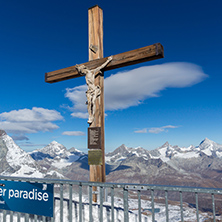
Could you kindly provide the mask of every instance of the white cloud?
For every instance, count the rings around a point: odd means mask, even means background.
[[[178,128],[180,126],[167,125],[168,126],[164,126],[161,128],[166,129],[171,129]]]
[[[162,132],[168,132],[168,129],[174,129],[180,127],[178,126],[169,125],[165,126],[159,127],[146,128],[139,130],[134,131],[134,133],[147,133],[147,132],[149,133],[158,134]]]
[[[178,88],[189,87],[198,83],[202,81],[208,77],[203,71],[201,67],[194,64],[178,62],[179,63],[167,63],[159,65],[150,66],[146,66],[131,70],[130,71],[120,72],[105,79],[104,87],[105,91],[105,110],[112,110],[125,109],[132,106],[137,106],[146,99],[153,97],[158,97],[160,92],[161,91],[168,88]],[[72,88],[67,88],[66,91],[65,97],[69,98],[73,104],[72,112],[73,110],[72,116],[82,118],[87,118],[87,106],[85,105],[86,97],[85,92],[87,89],[86,85],[76,87]]]
[[[70,115],[73,117],[81,118],[86,119],[88,118],[88,113],[86,112],[74,112]]]
[[[51,131],[55,129],[59,128],[56,124],[52,123],[52,121],[63,120],[63,118],[60,113],[54,110],[45,109],[43,108],[33,107],[31,110],[27,109],[13,110],[9,112],[5,112],[0,114],[0,129],[4,129],[6,132],[16,134],[20,136],[18,137],[24,136],[24,140],[25,138],[24,134],[29,133],[36,133],[40,131]]]
[[[71,108],[75,111],[78,110],[82,112],[83,111],[87,112],[86,99],[86,93],[85,93],[87,89],[87,85],[83,85],[72,88],[66,88],[66,92],[65,97],[67,97],[73,104],[73,108]]]
[[[31,109],[26,109],[14,110],[9,112],[5,112],[0,114],[0,119],[2,120],[6,120],[10,122],[47,122],[59,120],[63,119],[63,118],[60,114],[60,113],[54,110],[45,109],[43,108],[34,107],[30,110]]]
[[[62,135],[75,136],[85,136],[85,133],[80,131],[66,131],[62,133]]]
[[[111,110],[124,109],[129,107],[138,105],[144,100],[151,97],[155,97],[159,96],[159,92],[167,88],[177,88],[188,87],[200,82],[207,77],[199,66],[193,64],[187,63],[166,63],[166,64],[150,66],[141,67],[130,71],[118,73],[109,77],[105,81],[105,88],[106,110]]]
[[[133,131],[136,133],[147,133],[147,128],[144,128],[144,129]]]
[[[148,131],[149,133],[158,134],[164,131],[165,131],[164,128],[159,127],[161,128],[155,127],[154,128],[150,128]]]

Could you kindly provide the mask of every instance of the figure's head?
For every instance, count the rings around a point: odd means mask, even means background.
[[[86,66],[84,65],[77,65],[75,66],[79,73],[81,73],[85,74],[87,70]]]

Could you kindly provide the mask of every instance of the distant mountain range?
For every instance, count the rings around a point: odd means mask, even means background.
[[[106,166],[107,182],[137,183],[187,186],[204,187],[209,187],[222,188],[222,145],[216,143],[206,138],[197,147],[191,146],[187,147],[172,146],[167,142],[160,147],[150,151],[146,150],[141,147],[133,148],[128,148],[123,144],[112,152],[106,154]],[[78,180],[88,180],[89,176],[88,155],[74,148],[68,150],[61,144],[55,141],[52,142],[44,148],[35,150],[29,153],[26,152],[16,145],[12,138],[6,134],[4,130],[0,130],[0,175],[46,178],[56,178]],[[189,195],[186,200],[189,201]]]
[[[128,182],[158,184],[190,186],[213,187],[222,187],[221,181],[222,163],[222,146],[206,138],[197,147],[191,146],[187,148],[182,148],[178,146],[172,146],[167,142],[157,149],[149,151],[140,147],[136,148],[127,148],[124,144],[112,152],[106,155],[106,163],[112,166],[113,171],[109,173],[108,178],[109,181]],[[121,175],[117,172],[121,170]]]
[[[106,165],[107,181],[118,182],[149,183],[156,183],[170,185],[186,185],[210,187],[222,187],[221,183],[222,179],[221,173],[222,171],[222,145],[216,143],[206,138],[196,147],[192,146],[186,147],[172,146],[167,142],[160,147],[150,151],[146,150],[141,147],[133,148],[128,148],[123,144],[112,152],[106,154]],[[74,148],[67,150],[65,146],[54,141],[42,149],[38,149],[28,153],[21,149],[6,132],[0,129],[0,175],[22,176],[37,177],[52,177],[79,180],[88,180],[88,155]]]

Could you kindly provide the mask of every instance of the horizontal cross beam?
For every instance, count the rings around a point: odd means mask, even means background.
[[[112,60],[102,71],[106,71],[131,65],[140,63],[157,59],[162,58],[164,57],[164,53],[163,46],[159,43],[157,43],[152,45],[141,48],[126,52],[115,55],[113,55],[113,59]],[[78,72],[75,66],[70,66],[72,67],[69,67],[54,71],[46,73],[45,76],[45,81],[49,83],[52,83],[61,81],[73,78],[76,78],[81,76]],[[84,65],[90,70],[98,67],[104,63],[107,59],[108,58],[103,58],[94,60],[82,64],[80,65]]]

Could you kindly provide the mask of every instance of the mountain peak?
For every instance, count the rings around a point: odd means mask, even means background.
[[[128,155],[129,151],[129,150],[127,146],[124,145],[126,144],[123,144],[115,150],[119,153],[126,154],[127,153]]]
[[[0,130],[0,136],[3,136],[8,134],[3,130]]]
[[[114,155],[123,156],[127,156],[129,153],[129,148],[128,148],[123,144],[117,148],[112,152],[109,153],[105,156],[116,156]]]
[[[127,150],[127,148],[125,144],[122,144],[119,148],[123,150]]]
[[[83,153],[83,152],[79,150],[74,147],[70,148],[68,151],[71,153]]]
[[[56,152],[60,152],[64,150],[67,150],[65,146],[61,144],[56,141],[52,141],[52,142],[40,150],[49,150],[47,149],[52,150],[54,150]]]
[[[168,141],[167,141],[159,148],[167,147],[171,146],[170,145]]]
[[[214,142],[206,137],[204,140],[205,141],[212,142]]]
[[[57,155],[58,156],[66,158],[68,156],[69,152],[64,145],[61,144],[56,141],[52,141],[52,142],[43,148],[35,150],[31,152],[32,157],[35,159],[40,155],[40,156],[44,156],[44,158],[46,157],[54,159]]]
[[[199,144],[201,145],[205,144],[205,145],[209,144],[207,145],[211,144],[215,143],[215,142],[207,138],[206,138]]]
[[[52,145],[61,145],[56,141],[55,140],[50,143]]]

